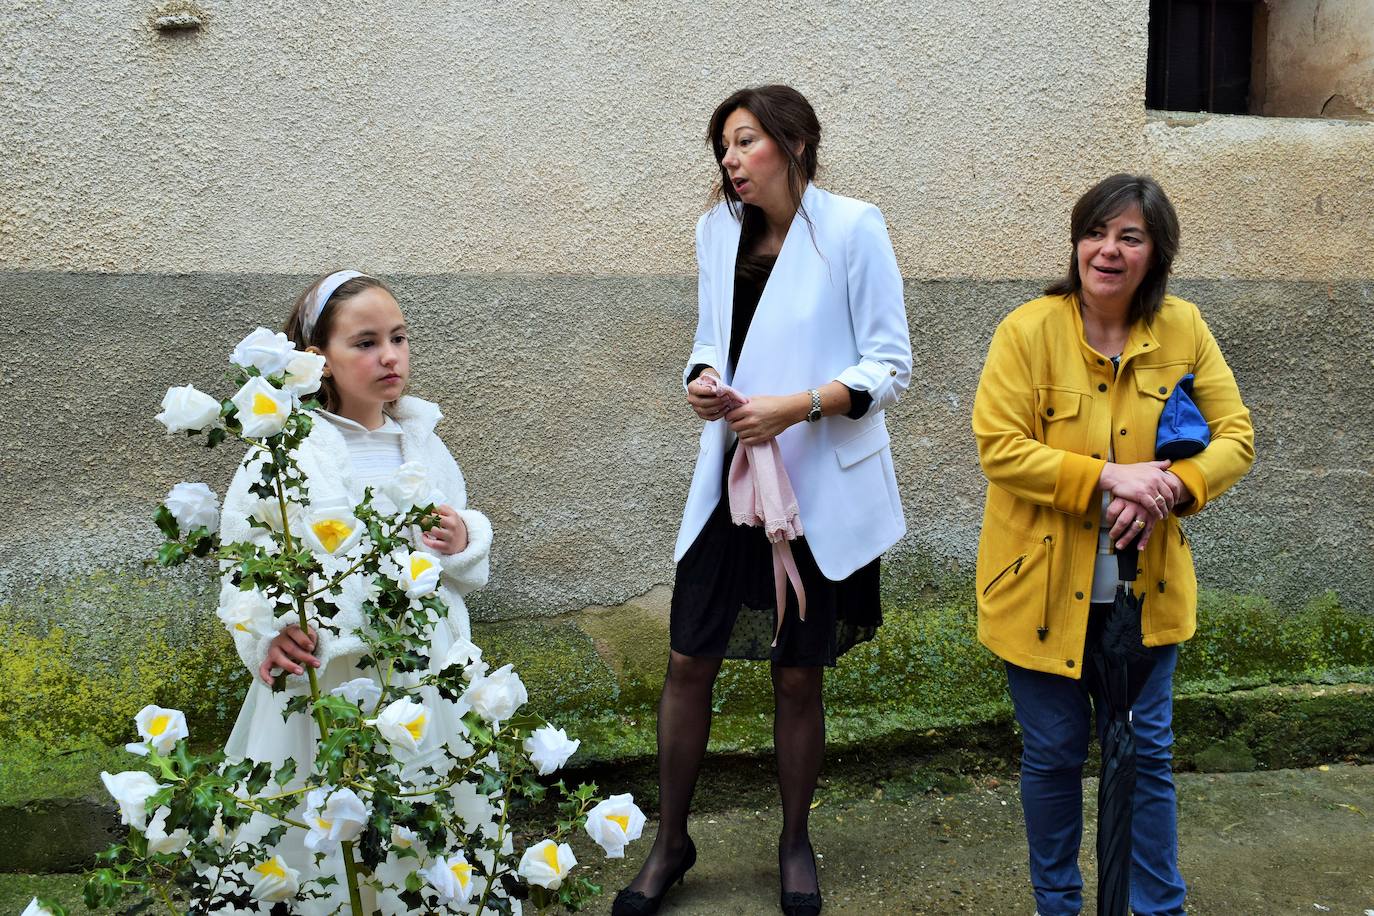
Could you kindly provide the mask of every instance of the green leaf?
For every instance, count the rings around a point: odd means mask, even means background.
[[[111,868],[101,868],[92,872],[83,889],[83,897],[89,909],[110,909],[124,896],[124,886],[115,870]],[[145,886],[140,884],[135,886],[142,890]]]
[[[271,763],[267,761],[261,761],[254,767],[247,780],[247,789],[250,796],[257,796],[271,779]]]
[[[219,538],[202,525],[189,533],[186,539],[192,544],[191,551],[194,556],[203,558],[217,548]]]
[[[296,761],[292,758],[289,758],[277,769],[275,777],[278,785],[286,786],[294,779],[296,772]]]
[[[181,543],[174,541],[169,541],[160,546],[157,553],[156,561],[159,566],[168,567],[177,565],[185,561],[187,557],[187,551]]]
[[[461,718],[467,728],[471,738],[483,744],[489,744],[493,739],[493,734],[489,725],[474,711],[470,711]]]
[[[506,722],[506,726],[514,730],[522,732],[531,732],[549,724],[543,717],[533,713],[517,713]]]
[[[166,505],[160,505],[155,516],[155,523],[159,530],[170,540],[176,541],[180,537],[178,525],[174,516]]]

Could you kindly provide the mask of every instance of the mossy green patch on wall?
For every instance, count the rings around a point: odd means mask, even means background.
[[[197,742],[223,740],[250,681],[215,615],[211,569],[180,578],[146,577],[134,572],[103,572],[72,579],[0,606],[0,738],[52,750],[130,741],[133,713],[149,702],[185,710]],[[876,639],[849,652],[825,678],[831,737],[841,743],[1006,717],[1009,708],[1000,661],[976,642],[975,613],[970,587],[955,571],[893,563],[886,578],[886,617]],[[477,622],[473,635],[492,665],[512,663],[529,687],[532,708],[583,737],[582,760],[602,760],[651,752],[655,709],[667,657],[667,589],[657,588],[628,603],[549,619]],[[1262,599],[1203,592],[1198,635],[1183,646],[1176,678],[1177,694],[1220,692],[1266,684],[1374,681],[1374,616],[1348,610],[1328,594],[1299,609],[1281,609]],[[751,751],[771,745],[772,690],[767,664],[728,661],[716,683],[714,748]]]
[[[0,740],[34,742],[50,748],[92,740],[112,744],[131,740],[133,715],[148,702],[184,710],[200,739],[223,738],[240,704],[249,679],[214,613],[208,582],[142,576],[127,572],[100,572],[34,591],[22,599],[0,604]]]

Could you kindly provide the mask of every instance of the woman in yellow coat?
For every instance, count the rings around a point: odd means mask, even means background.
[[[1133,822],[1132,909],[1135,914],[1183,914],[1185,886],[1177,868],[1176,805],[1171,768],[1172,676],[1179,644],[1195,632],[1197,587],[1191,549],[1178,518],[1198,512],[1246,473],[1253,460],[1253,429],[1233,376],[1196,305],[1165,293],[1179,238],[1177,215],[1160,185],[1146,176],[1114,175],[1090,189],[1075,205],[1071,219],[1072,256],[1067,278],[1005,317],[993,336],[976,397],[972,420],[982,466],[989,482],[977,564],[979,639],[1006,662],[1009,688],[1023,734],[1022,793],[1037,911],[1043,916],[1079,913],[1082,881],[1077,862],[1082,826],[1081,776],[1093,720],[1090,701],[1081,676],[1089,617],[1110,607],[1118,579],[1113,547],[1139,546],[1143,641],[1154,656],[1154,669],[1132,711],[1138,743],[1138,770]],[[1193,399],[1210,426],[1211,444],[1196,456],[1174,462],[1154,460],[1159,414],[1182,377],[1194,373]]]

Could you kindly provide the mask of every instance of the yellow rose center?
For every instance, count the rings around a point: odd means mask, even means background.
[[[424,731],[426,721],[426,717],[422,714],[410,722],[405,724],[405,727],[415,741],[420,741]]]
[[[254,395],[252,406],[252,412],[256,415],[273,415],[279,412],[278,405],[276,401],[264,393],[259,392]]]
[[[167,729],[170,723],[171,717],[165,714],[153,718],[149,724],[148,731],[151,736],[156,737],[164,733]]]
[[[629,815],[610,814],[605,816],[606,819],[618,825],[623,832],[628,832]]]
[[[458,863],[450,866],[450,870],[461,887],[466,890],[470,882],[470,878],[472,867],[466,863]]]
[[[412,554],[410,560],[410,568],[412,580],[416,580],[428,570],[434,567],[434,563],[422,554]]]
[[[253,870],[265,878],[270,876],[285,879],[286,874],[277,857],[274,857],[256,866]]]
[[[336,519],[325,519],[312,524],[312,529],[322,546],[331,553],[352,533],[352,528],[342,520]]]
[[[545,861],[552,870],[556,873],[561,872],[558,859],[558,851],[557,847],[554,843],[550,842],[545,847],[542,854]]]

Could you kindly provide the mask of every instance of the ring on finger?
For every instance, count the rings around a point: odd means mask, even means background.
[[[1146,526],[1146,522],[1142,519],[1138,518],[1132,523],[1132,527],[1138,530],[1143,530]]]

